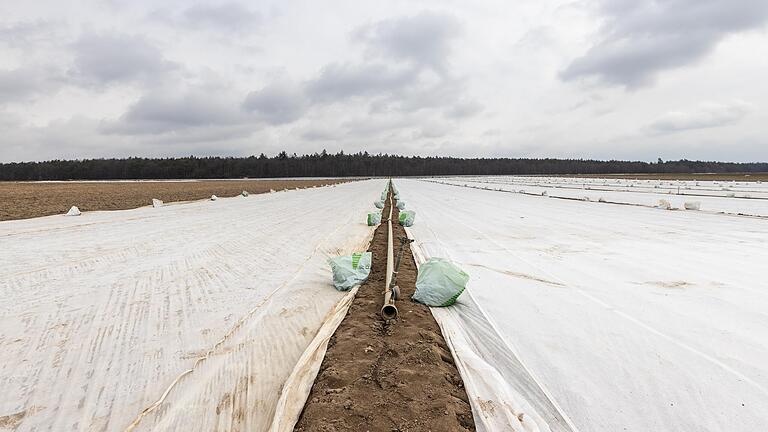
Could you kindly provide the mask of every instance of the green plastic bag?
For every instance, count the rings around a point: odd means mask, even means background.
[[[381,223],[382,216],[381,212],[369,212],[367,216],[367,225],[370,226],[375,226]]]
[[[400,224],[406,227],[412,226],[415,220],[415,211],[411,210],[400,211],[399,215],[398,220]]]
[[[361,253],[355,253],[349,256],[342,256],[330,258],[329,263],[333,272],[333,279],[334,287],[340,291],[348,291],[353,287],[362,283],[367,280],[370,272],[372,257],[372,252],[363,252]]]
[[[434,307],[443,307],[453,305],[457,299],[464,291],[470,276],[450,261],[442,258],[430,258],[427,262],[421,265],[418,270],[418,274],[416,282],[416,290],[412,298],[416,301]]]

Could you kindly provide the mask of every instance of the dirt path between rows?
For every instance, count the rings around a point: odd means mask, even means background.
[[[304,432],[352,431],[356,432],[427,431],[475,431],[472,414],[464,386],[450,352],[428,307],[411,301],[415,288],[417,269],[410,249],[405,250],[398,278],[402,299],[398,300],[399,319],[385,324],[379,316],[385,283],[387,248],[387,225],[385,219],[375,232],[369,250],[374,256],[369,280],[361,286],[345,318],[330,341],[326,355],[300,418],[294,430]],[[403,227],[396,223],[399,211],[393,208],[393,231],[396,254],[400,236],[406,236]],[[382,214],[389,214],[389,199]]]
[[[229,197],[238,195],[244,190],[252,194],[268,192],[272,189],[277,190],[323,186],[352,181],[348,179],[267,180],[254,179],[250,180],[152,181],[92,182],[0,182],[0,221],[38,217],[65,213],[73,205],[78,206],[81,211],[110,210],[125,210],[150,205],[153,198],[169,202],[198,200],[209,198],[213,195],[220,197]]]

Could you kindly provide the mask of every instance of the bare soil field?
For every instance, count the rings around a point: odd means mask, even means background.
[[[768,173],[696,173],[692,174],[676,173],[669,173],[665,174],[589,174],[567,175],[554,175],[557,177],[594,178],[607,178],[628,179],[651,180],[656,180],[711,181],[768,181]]]
[[[253,180],[154,181],[104,182],[0,182],[0,221],[38,217],[65,213],[73,205],[78,206],[81,211],[110,210],[122,210],[150,205],[153,198],[167,202],[196,200],[210,198],[212,194],[221,197],[237,196],[244,190],[252,194],[269,192],[271,188],[277,190],[321,186],[351,181],[347,179],[276,180]]]
[[[294,430],[302,432],[361,431],[381,432],[398,431],[475,431],[474,421],[464,386],[449,349],[428,307],[411,301],[415,288],[417,269],[410,249],[405,249],[397,281],[403,297],[397,301],[400,316],[396,321],[384,322],[379,315],[386,275],[387,226],[385,220],[376,230],[369,249],[373,255],[372,269],[368,281],[361,286],[345,318],[329,342],[328,349],[302,414]],[[394,240],[405,235],[403,227],[394,222],[393,227]],[[393,212],[393,221],[397,220],[399,212],[396,207]],[[389,211],[389,200],[382,214],[387,215]],[[395,247],[399,247],[399,242],[395,240]]]

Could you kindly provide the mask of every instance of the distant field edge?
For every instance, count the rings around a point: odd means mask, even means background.
[[[768,172],[742,172],[738,173],[632,173],[610,174],[573,174],[551,175],[542,175],[540,176],[559,177],[584,178],[607,178],[630,179],[663,180],[685,180],[716,181],[768,181]]]
[[[63,214],[72,206],[76,206],[82,211],[127,210],[151,205],[154,198],[169,203],[209,199],[213,195],[224,198],[240,195],[244,190],[251,194],[257,194],[288,189],[320,187],[360,180],[356,178],[327,178],[320,179],[199,180],[195,181],[53,181],[35,182],[0,182],[0,221],[24,219]]]

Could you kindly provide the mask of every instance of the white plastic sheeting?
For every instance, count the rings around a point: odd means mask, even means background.
[[[326,258],[365,249],[373,229],[364,223],[371,199],[383,188],[384,180],[354,182],[337,186],[171,206],[110,212],[89,212],[78,218],[58,216],[0,223],[0,297],[4,298],[0,311],[0,414],[4,426],[17,430],[215,430],[267,430],[272,423],[281,388],[328,315],[344,295],[333,288]]]
[[[768,217],[768,184],[754,182],[684,181],[667,181],[612,179],[596,179],[541,177],[493,176],[489,177],[458,177],[429,179],[436,182],[483,189],[578,200],[652,207],[658,207],[658,203],[662,200],[670,203],[670,209],[684,209],[686,202],[699,202],[700,210],[708,212],[738,214]]]
[[[641,207],[608,205],[450,186],[415,180],[398,180],[397,185],[420,215],[420,223],[408,229],[422,258],[438,256],[451,258],[472,275],[467,290],[454,307],[433,310],[455,355],[471,401],[478,430],[681,431],[768,431],[768,282],[765,277],[768,254],[768,220],[692,211],[671,212]],[[522,430],[515,420],[520,413],[531,421]]]
[[[349,309],[360,286],[354,286],[325,318],[321,327],[295,366],[293,371],[280,391],[280,396],[269,432],[291,432],[298,421],[323,361],[330,339],[347,314]]]

